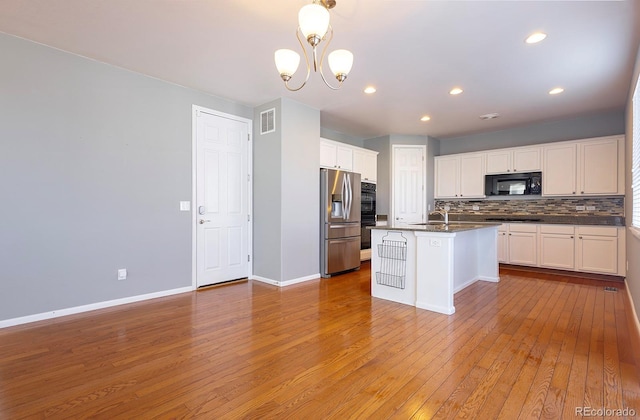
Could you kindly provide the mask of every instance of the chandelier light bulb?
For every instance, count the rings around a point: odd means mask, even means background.
[[[288,49],[280,49],[276,50],[274,56],[277,69],[282,78],[288,81],[297,70],[300,60],[300,55],[293,51]]]
[[[353,54],[347,50],[341,49],[333,51],[329,54],[328,59],[329,66],[332,72],[341,83],[346,78],[348,74],[351,70],[353,63]]]
[[[329,11],[324,6],[314,3],[302,7],[299,12],[298,16],[300,29],[305,38],[314,47],[320,42],[325,35],[329,27],[330,17]]]

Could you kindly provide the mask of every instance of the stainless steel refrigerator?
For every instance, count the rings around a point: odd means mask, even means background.
[[[321,255],[320,268],[321,276],[327,278],[334,274],[360,267],[361,213],[361,174],[329,169],[320,169],[321,199]]]

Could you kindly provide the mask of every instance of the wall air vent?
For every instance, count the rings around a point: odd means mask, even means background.
[[[275,132],[275,108],[271,108],[271,109],[264,111],[260,113],[260,133],[261,135],[273,132]]]

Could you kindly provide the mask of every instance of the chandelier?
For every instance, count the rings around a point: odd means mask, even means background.
[[[275,51],[275,61],[278,71],[288,90],[297,91],[304,87],[309,79],[311,66],[305,45],[302,40],[301,35],[305,38],[312,48],[313,66],[314,72],[319,72],[322,79],[327,86],[334,90],[339,89],[351,69],[353,62],[353,55],[350,51],[342,49],[331,52],[328,56],[328,63],[331,71],[338,81],[338,87],[332,86],[326,79],[323,73],[322,66],[327,49],[333,36],[333,30],[329,22],[330,20],[329,9],[333,8],[336,4],[335,0],[313,0],[313,2],[301,8],[298,15],[299,24],[296,35],[304,54],[307,67],[307,74],[303,83],[297,88],[289,87],[289,81],[298,68],[300,60],[300,55],[292,50],[282,49]],[[319,59],[316,48],[323,40],[327,40]]]

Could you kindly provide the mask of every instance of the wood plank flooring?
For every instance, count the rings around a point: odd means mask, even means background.
[[[416,419],[466,417],[487,419],[576,418],[576,407],[634,410],[640,416],[640,340],[631,320],[624,284],[502,268],[500,284],[478,282],[455,295],[456,314],[448,316],[370,297],[370,266],[365,263],[360,271],[282,288],[251,281],[0,330],[0,418],[95,418],[314,419]],[[619,292],[604,291],[604,285],[618,286]]]

